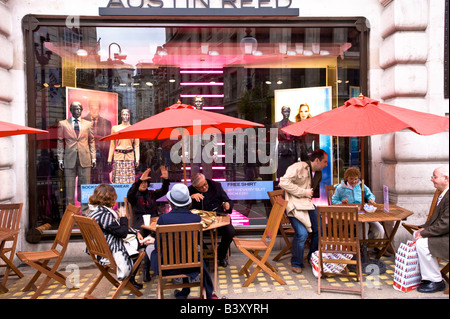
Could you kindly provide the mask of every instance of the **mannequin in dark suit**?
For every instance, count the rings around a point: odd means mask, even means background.
[[[110,142],[106,141],[100,141],[100,137],[101,138],[110,134],[112,126],[111,122],[105,118],[101,116],[101,101],[97,99],[90,99],[88,103],[89,109],[89,113],[83,119],[91,122],[92,124],[96,150],[96,169],[91,172],[91,179],[93,184],[109,183],[109,170],[107,164]]]
[[[449,259],[449,169],[447,164],[434,170],[431,180],[437,190],[441,192],[436,205],[434,213],[431,218],[414,233],[421,272],[422,279],[422,283],[418,288],[418,292],[431,293],[444,290],[446,285],[442,278],[439,265],[437,258]]]
[[[64,172],[67,202],[74,204],[75,200],[74,196],[75,192],[75,179],[78,175],[78,199],[80,199],[81,193],[80,184],[90,184],[91,180],[91,168],[95,168],[96,164],[96,155],[95,142],[91,122],[85,120],[80,118],[83,108],[80,102],[75,101],[70,106],[71,117],[65,120],[59,122],[58,129],[58,138],[57,151],[59,166]]]

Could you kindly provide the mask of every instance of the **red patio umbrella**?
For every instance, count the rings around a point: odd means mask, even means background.
[[[5,137],[9,136],[26,134],[43,133],[48,133],[47,131],[19,125],[11,123],[0,121],[0,137]]]
[[[421,135],[432,135],[449,129],[449,118],[411,110],[387,104],[381,103],[378,101],[361,95],[346,101],[344,105],[308,119],[282,128],[285,133],[296,136],[300,136],[309,133],[345,137],[357,136],[362,137],[395,132],[405,129],[409,129],[414,132]],[[361,142],[362,183],[364,183],[364,160],[363,156],[364,152],[363,138]],[[362,198],[362,203],[364,203],[364,192]]]
[[[139,122],[113,134],[106,136],[100,140],[128,139],[132,138],[160,140],[165,139],[169,139],[174,129],[184,129],[188,131],[189,135],[198,134],[202,134],[206,129],[211,128],[217,129],[221,132],[225,133],[229,130],[258,126],[262,127],[264,125],[257,123],[209,111],[199,110],[190,105],[182,104],[179,100],[178,103],[168,107],[164,111]],[[184,179],[186,184],[186,171],[184,168]],[[185,168],[185,163],[183,159],[183,165]]]

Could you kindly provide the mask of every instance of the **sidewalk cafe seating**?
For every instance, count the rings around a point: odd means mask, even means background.
[[[188,223],[186,224],[160,225],[156,226],[156,241],[158,256],[158,299],[164,299],[164,290],[169,289],[187,288],[200,286],[200,298],[204,297],[203,272],[203,247],[202,242],[203,236],[202,223]],[[174,279],[179,279],[190,278],[187,274],[191,270],[199,275],[199,281],[178,283],[173,282]]]
[[[82,216],[72,216],[79,228],[88,250],[90,256],[100,272],[94,282],[84,296],[84,299],[95,299],[92,293],[104,277],[107,278],[110,283],[116,287],[116,290],[111,298],[115,300],[126,286],[132,293],[139,297],[142,296],[142,292],[141,292],[129,282],[130,278],[136,271],[145,255],[145,251],[139,251],[137,258],[133,260],[134,262],[133,268],[129,276],[120,282],[114,278],[111,274],[116,274],[117,270],[117,266],[102,230],[98,224],[93,218]],[[99,262],[101,257],[108,259],[109,264],[103,265]]]
[[[53,279],[66,287],[66,277],[57,270],[64,257],[69,241],[74,223],[72,216],[77,215],[80,211],[80,207],[69,204],[66,209],[61,221],[54,241],[50,249],[48,250],[32,252],[17,252],[17,257],[23,262],[36,269],[36,273],[22,291],[35,290],[35,293],[32,297],[33,300],[39,296],[47,286],[50,280]],[[46,277],[37,290],[36,289],[35,283],[42,273],[47,276]],[[48,266],[49,262],[54,260],[54,263],[52,267]]]
[[[241,275],[246,274],[247,278],[242,287],[248,287],[256,277],[261,269],[265,271],[269,275],[282,285],[286,284],[284,280],[279,276],[276,269],[268,262],[268,258],[274,246],[282,218],[288,202],[280,197],[274,200],[274,204],[270,213],[264,233],[261,239],[247,239],[235,237],[233,240],[237,248],[249,258],[248,262],[243,267],[238,274]],[[256,263],[256,267],[251,275],[249,275],[249,268],[254,261]],[[264,251],[264,256],[259,256],[259,251]],[[269,243],[265,240],[270,239]]]
[[[7,292],[6,283],[11,271],[21,279],[23,275],[17,267],[13,263],[18,236],[19,231],[19,227],[23,204],[21,202],[17,204],[0,204],[0,233],[5,235],[0,241],[0,259],[5,263],[0,265],[0,267],[5,268],[2,281],[0,284],[0,292]]]
[[[341,290],[347,292],[356,292],[361,294],[361,298],[364,298],[363,288],[359,236],[358,217],[358,209],[356,206],[352,207],[348,206],[317,206],[319,238],[318,252],[319,260],[318,289],[318,295],[323,290]],[[329,276],[340,276],[350,278],[355,278],[359,283],[359,287],[355,287],[347,286],[343,287],[330,285],[322,285],[321,279]],[[345,267],[345,273],[340,273],[324,272],[324,263],[331,264],[349,264],[356,265],[356,273],[350,273]],[[355,256],[351,260],[333,259],[327,259],[323,258],[322,254],[347,254]]]

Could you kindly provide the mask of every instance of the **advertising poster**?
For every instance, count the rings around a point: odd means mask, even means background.
[[[275,122],[272,127],[282,128],[288,121],[294,123],[306,117],[312,117],[332,109],[331,90],[331,85],[324,87],[299,88],[293,89],[275,90],[275,104],[274,108]],[[323,177],[320,186],[320,198],[313,200],[316,205],[327,205],[327,199],[324,185],[332,185],[332,165],[333,161],[332,144],[332,136],[308,134],[295,139],[291,137],[281,136],[279,131],[279,138],[277,143],[277,147],[279,154],[277,177],[282,176],[290,161],[296,157],[296,162],[300,157],[300,160],[308,160],[307,156],[314,150],[320,148],[324,150],[329,155],[328,162],[328,166],[323,169],[322,173]],[[283,158],[291,156],[289,158],[283,164]],[[287,106],[291,110],[287,113]]]

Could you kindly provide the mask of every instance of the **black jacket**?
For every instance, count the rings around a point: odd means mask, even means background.
[[[231,214],[233,207],[233,202],[229,198],[225,191],[223,190],[222,185],[218,182],[206,179],[209,187],[207,193],[202,193],[205,198],[198,203],[194,198],[192,201],[192,208],[195,209],[210,211],[215,211],[219,213],[224,213]],[[190,195],[200,193],[192,184],[189,188]],[[230,210],[224,211],[222,206],[222,202],[229,202],[230,206]]]

